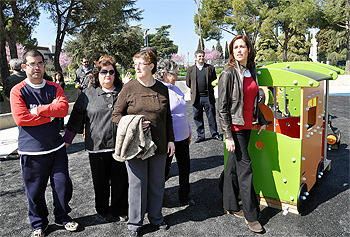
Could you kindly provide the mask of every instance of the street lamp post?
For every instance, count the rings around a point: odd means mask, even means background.
[[[144,32],[144,46],[147,47],[148,47],[148,34],[147,34],[149,30],[150,29],[146,29]]]

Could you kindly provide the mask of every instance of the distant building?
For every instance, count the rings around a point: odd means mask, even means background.
[[[55,48],[57,48],[53,45],[51,45],[46,47],[42,46],[38,46],[37,49],[40,52],[44,55],[44,59],[46,60],[48,59],[53,60],[55,52]]]

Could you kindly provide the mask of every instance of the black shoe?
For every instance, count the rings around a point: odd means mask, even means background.
[[[180,204],[183,205],[195,206],[196,204],[193,199],[187,198],[189,199],[180,199]]]
[[[223,141],[223,137],[222,136],[217,134],[218,135],[214,135],[213,138],[214,139],[221,141]]]
[[[156,225],[159,229],[160,230],[167,230],[168,228],[168,226],[166,222],[164,220],[163,222],[157,225]]]
[[[197,140],[196,138],[195,143],[199,143],[205,140],[205,138],[197,137]]]

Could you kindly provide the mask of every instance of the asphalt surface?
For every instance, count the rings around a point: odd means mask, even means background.
[[[319,187],[311,189],[304,213],[298,215],[291,213],[284,215],[282,211],[275,209],[261,206],[261,222],[265,229],[264,236],[350,236],[350,217],[349,164],[350,157],[349,150],[350,132],[348,127],[350,123],[349,108],[350,96],[330,96],[330,102],[329,111],[332,116],[332,125],[341,130],[341,147],[337,150],[328,151],[328,157],[332,162],[330,171],[326,171]],[[197,205],[192,207],[179,205],[178,196],[178,182],[177,167],[175,159],[170,173],[171,177],[166,183],[166,187],[163,208],[163,214],[170,227],[167,231],[156,230],[148,224],[147,215],[141,232],[142,236],[242,236],[257,235],[248,229],[244,221],[232,215],[224,214],[222,207],[222,195],[218,188],[218,178],[223,168],[223,143],[212,139],[208,139],[201,143],[190,145],[191,159],[191,195]],[[54,224],[53,217],[52,193],[49,183],[46,194],[46,198],[50,213],[49,217],[50,225],[46,232],[48,236],[128,236],[126,224],[112,221],[102,223],[95,217],[94,200],[94,194],[87,152],[84,151],[83,139],[78,134],[72,145],[68,148],[70,173],[73,183],[73,197],[70,203],[72,208],[71,217],[81,224],[79,231],[71,233]],[[27,199],[22,179],[19,160],[17,156],[12,155],[0,163],[0,236],[30,236],[31,229],[27,215]],[[193,132],[195,132],[192,116],[192,108],[189,103],[188,112]],[[210,136],[207,128],[206,135]]]

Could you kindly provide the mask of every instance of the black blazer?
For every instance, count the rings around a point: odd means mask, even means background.
[[[190,67],[189,67],[187,71],[186,80],[186,84],[191,90],[191,103],[194,104],[199,97],[199,95],[197,91],[196,72],[197,67],[198,66],[194,65]],[[206,74],[206,80],[208,88],[208,94],[209,100],[211,104],[215,104],[215,99],[213,86],[211,84],[212,81],[216,80],[216,76],[215,67],[211,65],[204,63],[203,70],[205,70]]]

